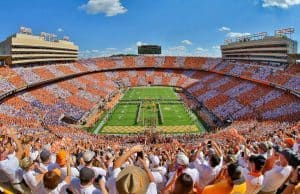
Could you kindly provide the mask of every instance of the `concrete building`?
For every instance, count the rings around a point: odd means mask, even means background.
[[[78,47],[72,42],[68,41],[68,37],[63,40],[56,40],[54,36],[47,36],[47,33],[43,33],[39,36],[33,35],[30,33],[23,33],[19,32],[9,37],[4,41],[0,43],[0,59],[9,65],[26,64],[46,63],[53,62],[70,62],[78,60]]]
[[[286,36],[280,36],[276,35],[274,36],[262,36],[258,38],[252,38],[256,36],[250,36],[240,37],[233,41],[228,41],[223,45],[221,46],[222,56],[223,59],[232,60],[244,60],[264,62],[270,62],[284,64],[295,63],[295,54],[297,54],[297,41],[291,39]]]

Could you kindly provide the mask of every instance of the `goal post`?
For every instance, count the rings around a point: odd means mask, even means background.
[[[159,102],[157,103],[158,109],[159,119],[161,124],[165,123],[164,122],[163,113],[162,112],[160,103]]]

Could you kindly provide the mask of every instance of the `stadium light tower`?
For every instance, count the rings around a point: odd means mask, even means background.
[[[21,26],[19,31],[21,32],[19,33],[30,35],[32,35],[32,29],[30,28],[25,27]]]
[[[22,28],[21,26],[19,31],[21,32],[19,33],[24,33],[25,35],[26,29],[26,28],[22,26]]]
[[[63,39],[63,40],[68,41],[70,41],[70,38],[68,36],[64,36]]]
[[[289,35],[290,39],[293,33],[295,33],[295,28],[291,28],[293,27],[289,28],[275,30],[275,36],[280,36]]]
[[[268,34],[267,32],[261,32],[253,34],[253,39],[256,40],[260,40],[266,37]]]
[[[230,44],[232,41],[232,39],[228,38],[229,39],[225,39],[224,42],[226,44]]]
[[[40,37],[43,37],[45,41],[47,34],[48,33],[42,32],[40,33]]]

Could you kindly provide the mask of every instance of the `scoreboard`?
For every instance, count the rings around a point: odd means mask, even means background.
[[[143,46],[138,46],[138,54],[161,54],[161,46],[155,45],[141,45]]]

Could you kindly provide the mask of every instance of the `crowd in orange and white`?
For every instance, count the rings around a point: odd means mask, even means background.
[[[134,69],[138,67],[152,67],[185,69],[200,70],[204,70],[219,73],[225,73],[234,76],[240,76],[257,80],[276,83],[289,89],[299,91],[299,85],[300,81],[299,74],[299,69],[298,65],[294,64],[287,68],[279,68],[269,65],[248,61],[237,61],[233,62],[223,61],[220,59],[196,57],[174,57],[170,56],[166,57],[144,56],[139,56],[135,57],[119,57],[105,58],[85,59],[75,63],[59,63],[50,65],[46,64],[35,64],[23,66],[10,67],[4,66],[0,66],[0,85],[5,88],[0,87],[0,93],[4,93],[14,89],[23,87],[27,85],[55,78],[59,78],[64,76],[73,75],[80,73],[96,71],[107,69],[118,69],[127,68]]]
[[[196,135],[189,134],[181,135],[153,134],[113,135],[109,136],[89,134],[83,131],[59,128],[48,131],[33,131],[2,126],[0,140],[1,144],[0,151],[0,189],[2,193],[92,193],[110,193],[114,194],[137,193],[188,194],[193,193],[197,194],[240,193],[253,194],[278,193],[291,194],[300,192],[300,178],[299,174],[300,162],[300,123],[265,122],[250,121],[246,122],[235,122],[229,127],[215,133]]]
[[[253,63],[245,67],[246,62],[229,63],[217,59],[174,57],[140,57],[131,57],[90,59],[70,64],[42,65],[10,68],[0,67],[0,94],[26,85],[77,73],[103,69],[128,68],[90,74],[62,81],[18,94],[7,99],[0,104],[0,193],[104,193],[117,194],[130,193],[141,194],[145,193],[180,194],[200,193],[209,194],[245,193],[250,194],[299,193],[299,158],[300,148],[299,123],[288,123],[284,121],[297,121],[300,117],[300,98],[271,87],[219,74],[224,73],[277,83],[290,89],[299,90],[300,80],[298,75],[293,73],[294,66],[286,71]],[[187,90],[195,99],[184,99],[189,108],[197,108],[200,102],[220,119],[247,120],[246,122],[235,122],[227,129],[223,129],[213,134],[191,135],[140,134],[107,136],[95,135],[69,127],[58,119],[64,114],[79,120],[99,102],[110,100],[110,95],[120,92],[120,87],[140,86],[148,84],[178,86]],[[193,70],[183,68],[197,69],[202,68],[216,73]],[[149,69],[133,69],[136,67],[150,67]],[[251,119],[264,120],[263,122],[251,121]],[[160,67],[165,69],[152,69],[151,67]],[[281,122],[265,121],[265,120],[276,120]]]
[[[18,126],[34,126],[38,116],[43,117],[46,123],[50,125],[64,125],[64,123],[58,121],[62,114],[70,116],[76,120],[80,120],[85,114],[100,102],[108,102],[112,98],[111,94],[116,94],[120,92],[120,87],[129,87],[152,84],[163,85],[169,85],[182,87],[188,91],[190,95],[196,98],[198,102],[194,101],[194,103],[201,103],[207,107],[212,113],[222,120],[231,119],[247,120],[251,119],[255,119],[289,121],[294,121],[300,118],[300,102],[298,98],[292,95],[276,89],[249,82],[239,80],[239,79],[205,72],[193,71],[171,70],[167,69],[165,70],[133,70],[105,72],[97,73],[62,81],[18,94],[4,101],[0,106],[1,111],[0,116],[4,124],[10,124]]]

